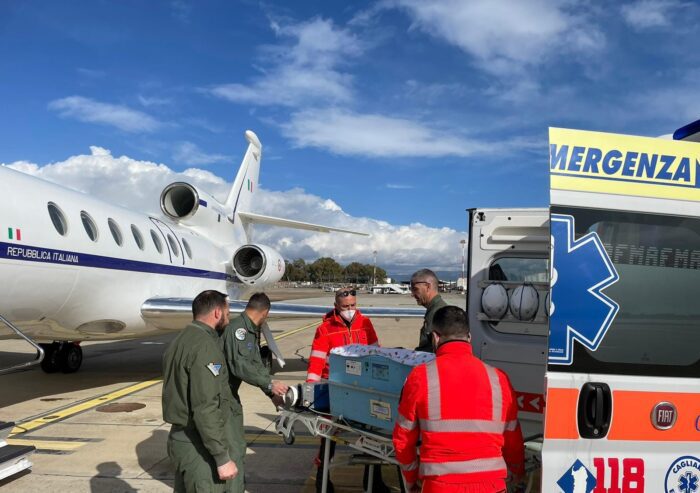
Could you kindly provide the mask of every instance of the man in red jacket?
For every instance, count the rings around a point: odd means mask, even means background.
[[[356,301],[356,290],[350,286],[336,290],[334,308],[325,315],[322,322],[317,329],[312,345],[307,374],[306,382],[317,382],[323,379],[327,379],[329,375],[328,355],[333,348],[351,344],[377,345],[378,340],[375,330],[369,318],[364,317],[357,308]],[[321,491],[321,479],[323,474],[322,461],[324,449],[328,444],[328,440],[322,438],[319,455],[316,461],[318,467],[316,483],[317,492]],[[374,491],[378,493],[389,491],[382,481],[380,467],[374,467]],[[335,442],[330,441],[330,453],[332,458],[335,447]],[[334,492],[333,485],[328,481],[328,493]],[[365,483],[367,482],[368,468],[365,468]]]
[[[434,316],[432,338],[436,351],[436,359],[429,363],[418,366],[410,373],[403,388],[396,425],[393,434],[396,456],[410,492],[423,492],[498,493],[506,491],[506,480],[510,471],[515,481],[520,481],[524,473],[524,448],[522,435],[517,418],[517,404],[514,392],[505,373],[484,363],[473,356],[467,319],[464,311],[454,305],[439,309]],[[419,438],[421,443],[419,456],[416,449]]]

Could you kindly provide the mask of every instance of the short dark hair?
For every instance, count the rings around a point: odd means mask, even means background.
[[[260,312],[265,311],[270,309],[271,305],[269,297],[265,293],[261,292],[257,292],[252,295],[247,303],[246,308],[251,310]]]
[[[217,308],[224,307],[228,308],[227,295],[215,290],[206,290],[197,295],[192,302],[192,308],[193,316],[196,320],[198,317],[205,316]]]
[[[470,333],[466,312],[462,309],[456,306],[446,306],[441,308],[435,313],[432,324],[432,329],[440,336],[444,338],[467,338]]]

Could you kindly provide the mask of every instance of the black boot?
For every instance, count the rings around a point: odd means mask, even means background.
[[[319,466],[317,470],[316,479],[316,493],[322,493],[323,470],[323,466]],[[334,493],[334,487],[330,479],[330,475],[329,475],[326,492],[329,493]]]
[[[391,489],[383,482],[381,466],[377,464],[374,466],[373,473],[373,488],[371,493],[390,493]],[[366,493],[368,487],[369,465],[365,465],[364,469],[363,478],[363,489]]]

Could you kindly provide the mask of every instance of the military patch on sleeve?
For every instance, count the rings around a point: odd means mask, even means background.
[[[238,328],[235,332],[235,338],[241,341],[245,340],[247,332],[248,331],[244,328]]]
[[[222,367],[222,364],[210,363],[206,367],[211,371],[214,376],[218,376]]]

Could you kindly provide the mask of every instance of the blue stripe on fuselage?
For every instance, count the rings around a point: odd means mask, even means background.
[[[179,276],[223,280],[234,282],[238,279],[234,276],[228,275],[224,272],[218,272],[172,265],[147,262],[61,250],[52,249],[16,243],[0,242],[0,259],[5,259],[65,265],[71,265],[79,267],[88,267]]]

